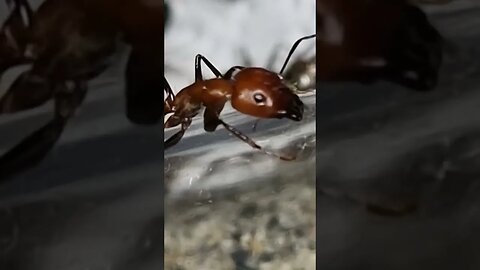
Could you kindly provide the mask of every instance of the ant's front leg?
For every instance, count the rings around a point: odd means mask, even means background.
[[[226,102],[227,101],[222,101],[224,102],[218,102],[215,104],[209,104],[209,106],[205,108],[204,115],[204,130],[208,132],[214,132],[221,123],[218,117],[223,109]]]
[[[250,138],[242,133],[242,132],[238,130],[232,126],[226,123],[223,120],[219,119],[217,120],[230,132],[238,138],[248,144],[252,147],[259,150],[265,154],[276,157],[282,160],[289,161],[295,160],[296,156],[286,156],[279,154],[274,153],[270,151],[268,151],[263,148]]]
[[[57,87],[55,90],[55,109],[54,118],[42,127],[31,134],[2,156],[0,158],[0,182],[5,180],[5,178],[34,166],[40,162],[48,153],[58,140],[63,131],[66,124],[83,101],[85,97],[87,89],[86,83],[82,81],[76,81],[72,87],[64,83],[57,83]]]
[[[211,132],[215,131],[216,127],[221,124],[230,132],[238,138],[252,147],[259,150],[265,154],[279,158],[282,160],[290,161],[295,159],[295,157],[289,156],[285,156],[281,155],[268,151],[264,149],[249,137],[245,135],[240,131],[225,122],[219,118],[219,113],[223,107],[219,107],[215,108],[211,107],[207,107],[204,116],[204,120],[205,130]]]

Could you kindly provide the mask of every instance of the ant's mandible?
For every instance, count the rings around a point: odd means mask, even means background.
[[[190,125],[193,119],[204,106],[204,130],[208,132],[214,132],[219,125],[223,125],[226,129],[238,138],[253,147],[269,155],[277,157],[283,160],[294,160],[295,156],[284,156],[265,150],[250,138],[232,126],[224,122],[219,116],[227,101],[230,101],[234,109],[244,114],[260,118],[287,118],[297,121],[301,121],[303,117],[304,105],[300,99],[292,90],[290,85],[281,76],[295,49],[304,40],[316,37],[315,34],[300,38],[293,45],[279,73],[273,72],[264,68],[236,66],[232,67],[223,75],[202,55],[197,55],[195,61],[195,82],[184,88],[175,96],[166,78],[164,78],[165,91],[168,95],[165,101],[164,114],[172,114],[165,123],[165,129],[181,125],[181,129],[164,142],[165,149],[174,146],[179,142]],[[216,78],[204,80],[202,75],[201,60],[215,74]]]

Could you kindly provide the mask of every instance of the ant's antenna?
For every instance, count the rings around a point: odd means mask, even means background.
[[[297,48],[301,41],[312,38],[316,37],[316,34],[314,34],[312,35],[306,36],[299,39],[295,42],[290,50],[290,51],[281,69],[279,74],[281,75],[286,67],[287,64],[295,50]]]

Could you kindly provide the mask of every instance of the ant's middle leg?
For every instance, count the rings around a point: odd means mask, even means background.
[[[244,66],[234,66],[230,68],[223,76],[223,78],[228,80],[231,79],[231,78],[233,74],[236,70],[241,70],[245,68]]]

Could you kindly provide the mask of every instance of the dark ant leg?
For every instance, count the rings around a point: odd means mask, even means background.
[[[12,12],[11,13],[8,17],[5,24],[9,24],[6,22],[11,22],[11,20],[16,20],[16,22],[18,22],[25,28],[31,27],[33,18],[34,17],[34,13],[28,1],[24,0],[6,0],[7,4],[9,8],[10,8]]]
[[[14,0],[15,4],[15,8],[18,9],[22,16],[22,21],[26,27],[31,27],[32,23],[32,20],[34,16],[34,13],[30,5],[27,0]]]
[[[218,117],[223,109],[226,102],[226,100],[222,100],[224,101],[219,102],[216,104],[208,104],[211,106],[206,107],[204,113],[204,130],[208,132],[214,132],[221,123],[219,122]]]
[[[32,60],[25,55],[29,37],[29,30],[33,15],[33,13],[28,3],[22,4],[23,2],[19,3],[15,2],[16,5],[0,29],[0,72],[2,73],[10,67],[31,62]]]
[[[167,149],[177,144],[181,139],[184,135],[186,130],[188,129],[191,124],[192,120],[192,118],[184,118],[182,122],[181,123],[181,130],[176,133],[170,137],[167,141],[164,142],[164,149]]]
[[[290,50],[288,55],[279,73],[281,75],[285,69],[289,61],[295,50],[302,41],[308,39],[316,37],[316,34],[314,34],[312,35],[306,36],[299,39],[295,42]]]
[[[167,100],[173,101],[175,97],[175,95],[171,87],[165,77],[164,78],[164,89],[166,90],[167,94]]]
[[[218,78],[222,77],[222,75],[220,71],[207,59],[202,55],[198,54],[197,53],[195,60],[195,81],[202,81],[203,79],[203,77],[201,67],[201,61],[203,61],[207,66],[215,75]]]
[[[268,155],[276,157],[282,160],[290,161],[295,160],[296,157],[292,156],[288,157],[288,156],[279,155],[275,153],[265,150],[259,145],[256,143],[250,138],[232,126],[231,126],[220,119],[217,120],[230,132],[238,138],[248,144],[252,147],[259,150],[264,153]]]
[[[173,103],[175,99],[175,95],[171,87],[165,77],[164,78],[164,89],[167,94],[167,98],[165,99],[164,106],[164,114],[166,114],[172,112]]]
[[[68,121],[73,115],[77,107],[81,104],[85,97],[87,88],[86,83],[82,82],[74,82],[74,89],[69,89],[69,86],[62,82],[55,91],[55,111],[54,118],[45,125],[31,134],[2,156],[0,158],[0,181],[7,177],[36,165],[44,158],[59,139]]]
[[[17,78],[10,87],[5,94],[0,100],[0,113],[13,113],[30,109],[43,105],[46,102],[53,97],[53,90],[47,79],[35,74],[30,70],[24,72],[20,75]]]
[[[246,67],[240,66],[233,66],[235,67],[231,67],[223,76],[223,78],[228,80],[231,79],[231,78],[233,74],[236,70],[241,70],[245,68]]]

